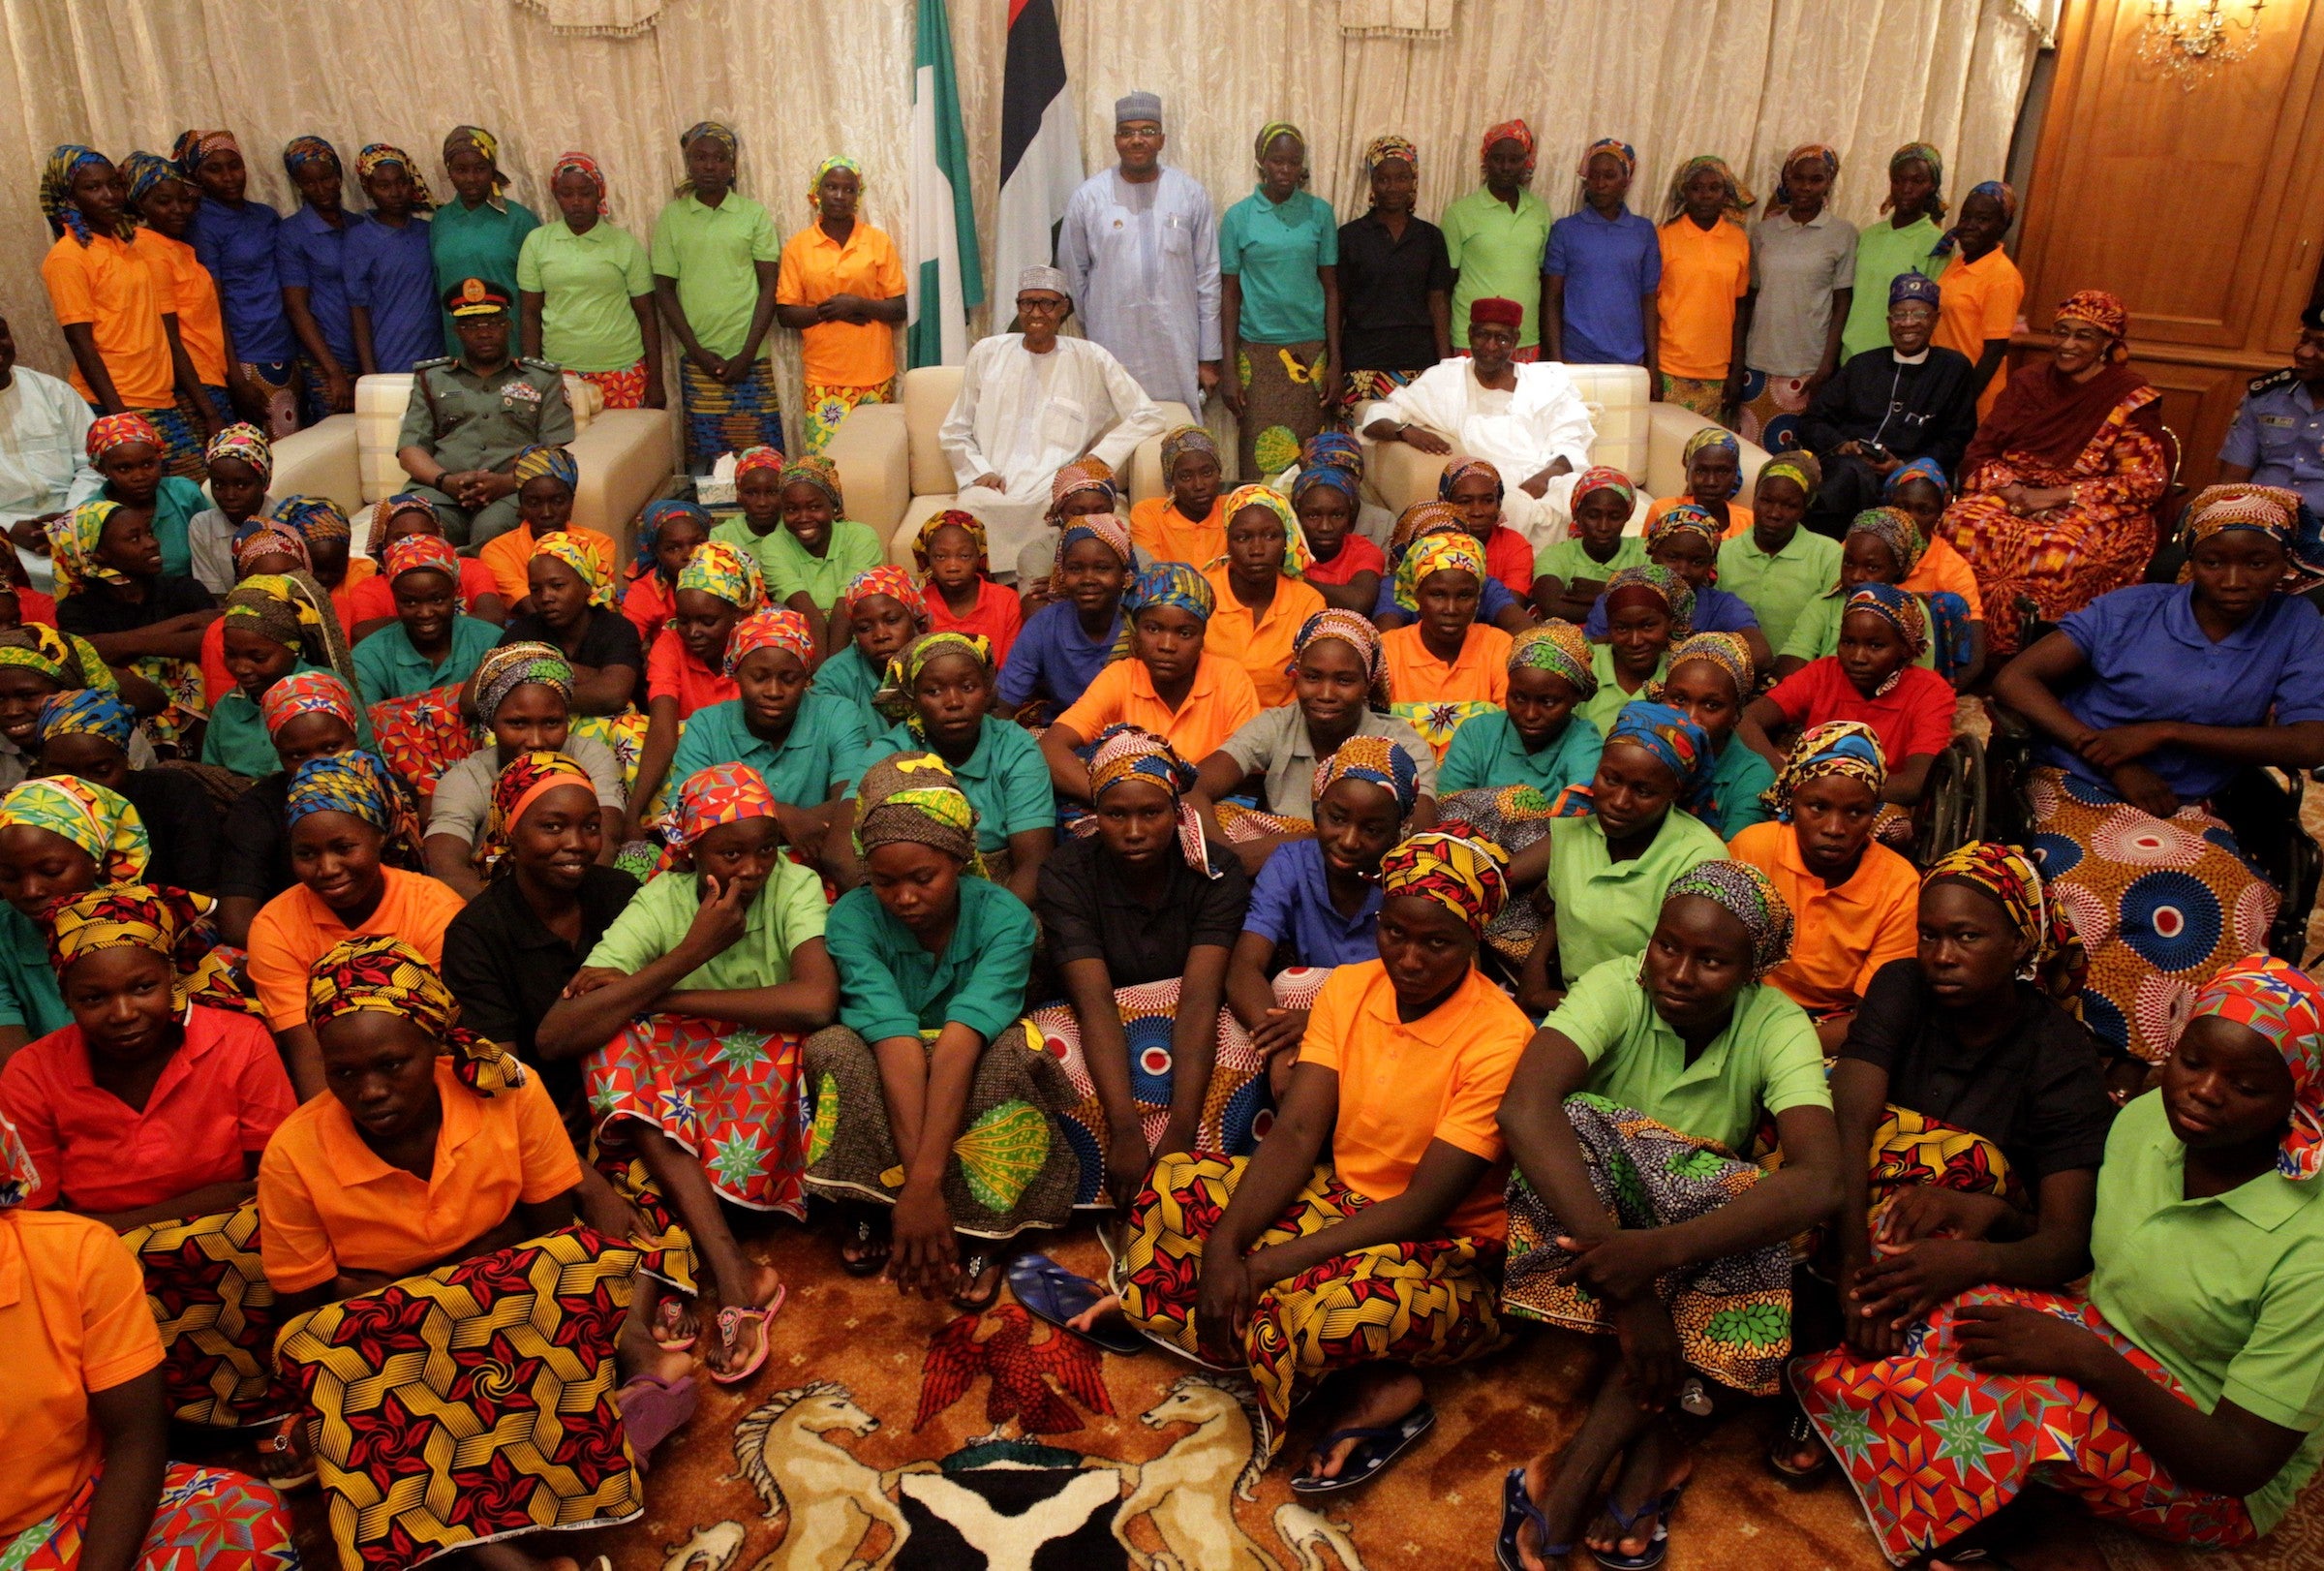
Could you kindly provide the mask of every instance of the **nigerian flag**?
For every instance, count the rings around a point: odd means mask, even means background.
[[[948,16],[944,0],[918,0],[911,124],[911,266],[907,276],[909,362],[914,367],[963,362],[968,345],[966,316],[985,297],[968,180],[968,160],[959,103]]]

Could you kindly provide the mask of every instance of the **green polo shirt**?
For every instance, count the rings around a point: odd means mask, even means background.
[[[624,371],[643,358],[643,334],[631,299],[653,294],[653,273],[643,246],[634,236],[601,218],[587,232],[575,234],[563,220],[535,229],[525,236],[517,266],[517,285],[521,292],[541,294],[541,343],[543,357],[579,372]]]
[[[959,909],[955,929],[940,953],[930,953],[913,934],[887,911],[868,885],[843,893],[829,910],[826,940],[841,980],[840,1022],[871,1043],[917,1035],[958,1022],[990,1042],[1022,1015],[1037,927],[1031,911],[1012,893],[983,878],[970,876],[959,879]]]
[[[667,777],[682,782],[704,767],[722,762],[740,762],[757,769],[778,802],[805,809],[829,801],[832,790],[850,784],[863,766],[857,759],[866,738],[858,711],[847,702],[811,691],[803,697],[788,733],[780,744],[771,743],[749,730],[740,698],[706,706],[688,718]]]
[[[754,533],[746,519],[738,516],[715,526],[711,536],[750,553],[759,566],[771,603],[783,604],[798,593],[806,593],[817,607],[828,614],[851,580],[887,561],[884,546],[872,527],[850,519],[834,519],[824,556],[810,554],[788,527],[780,525],[763,536]]]
[[[1584,1091],[1697,1138],[1714,1141],[1745,1158],[1761,1116],[1803,1106],[1832,1108],[1817,1032],[1804,1011],[1773,985],[1746,984],[1735,1000],[1728,1026],[1689,1063],[1679,1033],[1661,1018],[1639,977],[1643,955],[1635,951],[1602,961],[1574,982],[1562,1001],[1541,1023],[1570,1039],[1592,1066]]]
[[[1801,607],[1788,642],[1776,650],[1778,656],[1811,661],[1836,654],[1846,597],[1833,590],[1813,597]],[[1934,638],[1929,639],[1914,663],[1935,669]],[[1923,613],[1929,627],[1934,629],[1934,618],[1925,597],[1915,596],[1921,601]]]
[[[264,724],[260,709],[236,686],[222,695],[214,705],[204,734],[199,760],[253,780],[279,772],[283,766]],[[356,730],[358,745],[367,750],[378,750],[366,704],[358,704]],[[328,669],[298,660],[289,675],[322,672]]]
[[[1575,718],[1587,720],[1604,735],[1610,734],[1615,720],[1629,703],[1645,699],[1648,688],[1662,680],[1667,672],[1667,653],[1648,682],[1635,692],[1624,692],[1615,677],[1611,645],[1601,643],[1592,646],[1592,665],[1599,684],[1595,693],[1574,710]]]
[[[1278,205],[1257,190],[1226,210],[1217,231],[1221,273],[1238,277],[1240,293],[1238,335],[1244,342],[1257,345],[1287,345],[1320,341],[1326,337],[1325,303],[1318,268],[1337,263],[1337,224],[1330,205],[1307,191],[1298,191]]]
[[[992,852],[1005,848],[1010,835],[1056,825],[1056,809],[1047,765],[1031,733],[1015,724],[988,715],[982,722],[978,742],[965,762],[947,765],[976,812],[979,851]],[[867,742],[857,763],[857,780],[849,783],[846,795],[854,797],[861,775],[880,759],[902,752],[927,749],[903,724],[896,724]]]
[[[765,207],[730,191],[717,208],[706,206],[690,192],[664,205],[657,221],[651,247],[652,274],[675,280],[679,303],[699,344],[713,354],[733,355],[744,348],[759,295],[755,263],[780,262],[780,243]]]
[[[11,906],[0,904],[0,1026],[17,1025],[35,1038],[76,1023],[61,997],[61,991],[48,958],[45,938],[32,921]]]
[[[352,662],[365,706],[466,682],[485,654],[498,646],[503,629],[477,618],[455,615],[447,654],[442,662],[433,662],[414,649],[401,622],[387,625],[356,644]]]
[[[2281,1471],[2244,1501],[2260,1534],[2272,1530],[2324,1458],[2324,1317],[2315,1312],[2324,1296],[2324,1181],[2294,1182],[2270,1171],[2219,1196],[2185,1199],[2185,1147],[2170,1129],[2158,1091],[2131,1101],[2114,1120],[2100,1171],[2090,1245],[2095,1265],[2088,1295],[2109,1324],[2163,1366],[2206,1413],[2225,1399],[2267,1422],[2307,1433]]]
[[[1852,297],[1842,339],[1841,362],[1857,354],[1890,345],[1886,321],[1890,286],[1895,277],[1907,271],[1918,271],[1935,280],[1943,267],[1930,253],[1943,231],[1925,215],[1900,230],[1885,217],[1857,233]]]
[[[802,943],[824,937],[827,908],[819,875],[786,858],[777,858],[774,872],[748,909],[744,933],[732,945],[674,984],[677,989],[744,990],[780,985],[791,979],[790,956]],[[642,886],[584,962],[631,974],[675,950],[685,939],[700,905],[696,874],[671,871],[657,875]]]
[[[1759,796],[1775,783],[1775,768],[1761,755],[1731,733],[1716,755],[1711,783],[1720,821],[1716,827],[1722,839],[1730,841],[1744,829],[1765,820],[1772,815]]]
[[[1536,578],[1552,575],[1568,585],[1577,580],[1604,582],[1621,569],[1649,564],[1642,537],[1625,535],[1619,539],[1611,560],[1602,563],[1589,556],[1581,537],[1571,536],[1541,548],[1536,553],[1534,571]]]
[[[1773,556],[1760,549],[1752,530],[1722,542],[1718,556],[1718,587],[1741,598],[1751,607],[1771,649],[1782,650],[1789,640],[1795,623],[1810,601],[1835,585],[1839,579],[1842,550],[1839,542],[1796,525],[1789,540]]]
[[[1514,300],[1525,308],[1517,345],[1521,348],[1538,345],[1541,281],[1551,220],[1544,202],[1529,191],[1520,191],[1514,210],[1483,186],[1448,204],[1440,218],[1450,264],[1459,273],[1451,304],[1452,342],[1459,349],[1469,346],[1469,307],[1479,298],[1499,297]]]
[[[1474,717],[1460,725],[1439,769],[1437,790],[1441,796],[1467,789],[1528,786],[1553,800],[1569,785],[1587,785],[1593,778],[1604,741],[1595,724],[1575,714],[1558,736],[1537,751],[1529,751],[1505,712]]]
[[[1647,847],[1637,858],[1617,862],[1611,858],[1604,830],[1595,816],[1552,820],[1547,884],[1555,904],[1560,966],[1567,984],[1608,959],[1641,953],[1658,920],[1665,891],[1672,879],[1700,863],[1725,857],[1727,847],[1716,833],[1691,815],[1673,806]]]

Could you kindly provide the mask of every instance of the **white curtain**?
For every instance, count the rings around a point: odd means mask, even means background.
[[[785,234],[807,221],[806,180],[821,158],[843,151],[865,164],[867,219],[903,235],[914,0],[664,0],[657,25],[626,38],[561,34],[538,7],[514,0],[432,0],[426,7],[334,0],[0,0],[8,102],[0,124],[0,300],[25,363],[61,373],[68,362],[37,274],[50,238],[37,209],[37,174],[55,142],[84,141],[117,158],[139,146],[163,153],[183,128],[229,126],[243,140],[255,196],[288,209],[293,201],[275,151],[293,135],[324,135],[349,162],[363,142],[391,141],[415,154],[440,197],[450,195],[438,153],[451,125],[474,122],[497,133],[516,198],[547,214],[546,166],[568,147],[592,152],[607,169],[615,220],[643,238],[681,172],[676,134],[704,117],[728,120],[742,135],[741,188],[768,205]],[[1877,217],[1888,151],[1916,139],[1944,151],[1948,191],[2001,175],[2038,36],[2021,0],[1459,0],[1444,38],[1344,37],[1340,0],[1197,0],[1172,7],[1058,0],[1088,167],[1110,164],[1113,101],[1138,87],[1164,97],[1171,161],[1202,178],[1222,210],[1253,186],[1250,139],[1267,120],[1297,122],[1311,138],[1314,190],[1350,218],[1363,206],[1360,150],[1376,134],[1400,132],[1422,149],[1421,211],[1431,215],[1477,181],[1477,141],[1485,124],[1522,115],[1541,141],[1534,189],[1560,214],[1575,205],[1575,161],[1591,139],[1620,135],[1641,159],[1633,205],[1658,219],[1667,173],[1694,152],[1719,152],[1764,198],[1783,151],[1805,140],[1830,142],[1844,158],[1835,207],[1859,225]],[[990,255],[1007,0],[952,0],[951,17],[981,237]],[[796,432],[796,335],[774,333]]]

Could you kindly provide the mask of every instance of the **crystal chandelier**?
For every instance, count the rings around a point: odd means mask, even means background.
[[[2183,89],[2189,90],[2222,67],[2251,54],[2259,38],[2259,17],[2266,0],[2251,0],[2242,21],[2240,39],[2231,37],[2231,22],[2224,0],[2148,0],[2148,15],[2137,37],[2137,59],[2142,66],[2166,70],[2176,75]]]

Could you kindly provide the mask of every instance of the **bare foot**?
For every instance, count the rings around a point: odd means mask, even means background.
[[[689,1349],[699,1340],[701,1320],[696,1302],[666,1288],[656,1306],[653,1323],[653,1335],[657,1344],[668,1343],[675,1347],[681,1344]]]
[[[1089,1309],[1066,1321],[1067,1329],[1085,1334],[1090,1332],[1100,1320],[1110,1314],[1117,1313],[1121,1310],[1122,1301],[1119,1295],[1109,1293],[1095,1302]]]
[[[1603,1510],[1592,1524],[1584,1542],[1594,1551],[1635,1557],[1646,1554],[1651,1545],[1662,1514],[1640,1506],[1683,1486],[1691,1475],[1691,1461],[1676,1451],[1664,1424],[1649,1429],[1630,1449]],[[1617,1503],[1633,1517],[1626,1528],[1613,1511]]]
[[[1541,1530],[1529,1520],[1520,1523],[1516,1541],[1522,1571],[1549,1571],[1553,1560],[1542,1554],[1544,1543]],[[1544,1506],[1550,1480],[1549,1458],[1545,1454],[1534,1457],[1526,1465],[1523,1487],[1527,1495],[1537,1507]],[[1562,1565],[1563,1556],[1555,1558]]]
[[[1355,1376],[1359,1388],[1354,1401],[1333,1425],[1332,1429],[1391,1427],[1420,1406],[1425,1393],[1420,1377],[1406,1366],[1399,1365],[1359,1371]],[[1327,1479],[1337,1478],[1359,1441],[1346,1438],[1325,1452],[1313,1454],[1305,1475]]]
[[[756,1358],[768,1333],[764,1319],[753,1317],[743,1320],[737,1327],[730,1341],[713,1336],[704,1359],[714,1374],[726,1374],[749,1365]],[[745,1291],[730,1301],[721,1283],[706,1288],[703,1306],[707,1319],[715,1324],[720,1308],[762,1309],[772,1302],[780,1285],[780,1276],[771,1265],[751,1263]]]

